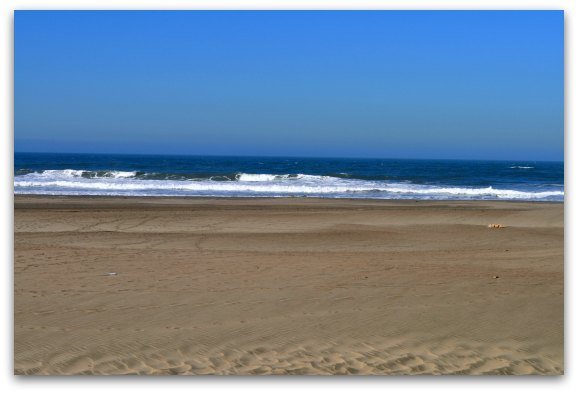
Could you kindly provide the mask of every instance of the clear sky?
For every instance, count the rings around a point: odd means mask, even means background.
[[[562,11],[468,12],[359,12],[207,12],[15,11],[15,151],[241,155],[326,156],[341,157],[518,159],[522,160],[564,160],[564,17]]]

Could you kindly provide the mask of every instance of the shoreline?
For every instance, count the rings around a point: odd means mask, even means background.
[[[13,194],[14,203],[30,200],[78,200],[110,200],[111,202],[117,200],[128,200],[152,202],[159,201],[188,201],[252,201],[285,201],[289,202],[302,201],[330,202],[330,201],[361,202],[373,202],[377,204],[412,204],[417,203],[436,204],[443,203],[441,204],[454,203],[459,204],[466,203],[481,204],[488,203],[541,204],[564,205],[565,201],[516,200],[514,199],[505,199],[501,200],[493,199],[468,199],[464,200],[456,199],[392,199],[370,198],[348,198],[334,197],[330,198],[316,197],[304,197],[284,196],[280,197],[262,196],[255,197],[243,196],[236,197],[224,196],[126,196],[115,195],[113,196],[107,195],[57,195],[35,194]]]

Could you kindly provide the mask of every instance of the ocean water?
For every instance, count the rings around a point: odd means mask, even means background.
[[[429,160],[262,157],[236,157],[72,154],[16,153],[14,159],[14,194],[75,195],[251,197],[307,197],[340,198],[452,200],[497,200],[564,201],[564,162]]]

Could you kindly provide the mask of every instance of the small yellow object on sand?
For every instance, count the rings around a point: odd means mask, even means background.
[[[500,229],[505,228],[505,226],[501,224],[490,224],[489,223],[488,228],[495,229]]]

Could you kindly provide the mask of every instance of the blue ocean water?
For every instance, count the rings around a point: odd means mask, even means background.
[[[166,196],[259,197],[297,197],[452,200],[503,200],[564,201],[564,162],[431,160],[322,158],[176,156],[147,155],[59,154],[35,153],[15,153],[14,192],[18,194],[72,195]]]

